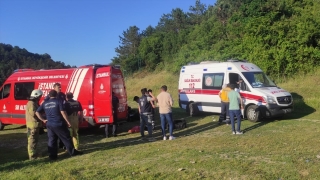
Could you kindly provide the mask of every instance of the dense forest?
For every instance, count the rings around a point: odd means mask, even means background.
[[[52,60],[49,54],[43,54],[41,55],[28,52],[26,49],[22,49],[17,46],[14,46],[7,44],[0,43],[0,87],[4,81],[12,74],[14,70],[19,69],[47,69],[66,68],[70,68],[70,66],[66,65],[62,62],[58,61],[56,62]]]
[[[150,71],[160,70],[164,69],[171,72],[179,72],[181,67],[189,62],[199,62],[205,60],[245,59],[256,64],[274,78],[281,78],[285,76],[291,76],[297,73],[303,73],[311,71],[316,67],[320,65],[320,0],[217,0],[214,5],[209,5],[203,4],[200,0],[196,0],[194,5],[190,5],[189,12],[185,12],[179,8],[173,9],[170,13],[162,15],[156,27],[150,26],[143,30],[135,26],[131,26],[120,35],[120,45],[115,49],[117,56],[112,59],[112,63],[119,64],[125,69],[127,73],[132,73],[142,69]]]

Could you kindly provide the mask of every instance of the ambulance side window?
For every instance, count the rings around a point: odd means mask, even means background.
[[[10,94],[11,84],[8,84],[4,85],[4,86],[0,91],[0,99],[4,99],[8,97],[9,97]]]
[[[34,84],[36,83],[32,82],[25,82],[21,83],[15,83],[14,88],[14,96],[15,100],[27,100],[30,96],[31,93],[34,89]]]
[[[207,74],[203,74],[203,80],[202,89],[221,89],[223,83],[224,77],[224,73],[211,73]]]

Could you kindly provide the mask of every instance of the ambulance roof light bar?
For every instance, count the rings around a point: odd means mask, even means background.
[[[240,60],[234,59],[230,59],[226,61],[229,62],[249,62],[246,60]]]
[[[190,62],[186,65],[196,65],[200,63],[197,62]]]
[[[203,61],[199,64],[203,64],[216,63],[220,63],[220,61]]]

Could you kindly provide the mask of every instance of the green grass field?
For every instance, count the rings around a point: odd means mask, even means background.
[[[256,123],[252,123],[246,120],[242,121],[242,129],[245,133],[241,135],[232,135],[230,126],[217,124],[218,114],[204,113],[197,117],[188,117],[184,111],[177,107],[177,94],[178,77],[169,73],[163,72],[152,74],[147,77],[138,74],[133,77],[128,77],[126,82],[129,104],[134,108],[138,107],[132,100],[135,95],[140,95],[140,89],[146,87],[154,90],[154,94],[158,94],[160,87],[164,84],[168,85],[169,91],[173,96],[176,102],[173,112],[174,118],[187,118],[188,128],[173,132],[178,138],[172,141],[162,141],[158,126],[155,132],[156,142],[141,141],[138,133],[130,134],[126,131],[140,122],[128,122],[119,127],[119,137],[104,139],[104,129],[81,130],[80,135],[80,142],[84,155],[70,158],[64,151],[60,152],[58,161],[50,161],[46,156],[46,134],[41,136],[39,147],[44,157],[34,161],[28,161],[27,147],[26,128],[15,125],[7,126],[0,134],[0,179],[204,179],[274,179],[278,180],[293,179],[320,179],[320,158],[316,158],[320,153],[320,124],[319,113],[320,105],[318,97],[320,91],[318,87],[320,80],[320,70],[312,75],[300,76],[289,80],[278,85],[294,94],[295,112],[281,119],[273,119]],[[156,116],[157,126],[160,118]]]

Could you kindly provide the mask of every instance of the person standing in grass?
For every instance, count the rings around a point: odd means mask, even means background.
[[[61,139],[67,150],[71,156],[80,155],[82,154],[82,152],[75,149],[68,128],[72,128],[65,110],[65,106],[62,101],[61,101],[56,98],[58,94],[55,90],[50,90],[49,95],[50,99],[44,102],[40,105],[36,111],[36,114],[38,118],[42,121],[46,121],[42,116],[41,118],[40,112],[45,112],[47,120],[46,124],[47,129],[48,141],[48,147],[49,157],[52,161],[57,159],[58,151],[58,144],[57,142],[58,138]]]
[[[230,90],[229,84],[225,84],[222,86],[222,90],[219,92],[219,96],[221,100],[221,111],[219,119],[219,124],[220,124],[225,121],[227,124],[228,125],[230,124],[229,111],[229,101],[228,94],[231,89]]]
[[[159,110],[161,122],[161,127],[163,136],[163,140],[167,140],[165,127],[166,125],[166,121],[168,122],[169,126],[169,140],[172,140],[176,138],[173,135],[173,125],[172,112],[173,100],[171,94],[170,95],[167,91],[167,86],[165,85],[164,84],[161,88],[161,92],[157,97],[157,101],[159,106]]]
[[[66,95],[67,100],[65,104],[66,110],[67,116],[68,114],[68,119],[70,120],[71,128],[69,128],[70,134],[72,138],[75,150],[79,150],[79,134],[78,136],[79,124],[81,124],[83,121],[83,111],[81,103],[78,101],[73,99],[73,93],[69,92]]]
[[[42,123],[46,123],[46,120],[42,121],[37,117],[35,113],[39,106],[39,101],[43,93],[41,90],[36,89],[32,91],[28,102],[26,106],[26,125],[27,129],[28,147],[28,151],[29,159],[32,160],[36,159],[38,155],[37,152],[37,147],[39,136],[40,128],[42,127]]]
[[[141,119],[140,120],[140,131],[142,139],[144,139],[144,129],[145,125],[147,125],[148,131],[149,141],[155,141],[155,140],[152,136],[152,106],[150,102],[150,101],[154,101],[157,99],[152,95],[154,94],[150,93],[148,95],[148,92],[146,88],[142,88],[144,89],[141,89],[142,96],[139,99],[139,107]]]
[[[239,93],[235,91],[235,86],[234,84],[230,84],[231,92],[230,90],[228,94],[229,102],[229,115],[231,122],[232,133],[235,134],[243,134],[240,129],[241,125],[241,113],[240,107],[241,109],[243,109],[243,103],[241,97]],[[235,115],[237,118],[237,129],[235,129],[235,124],[234,119]],[[239,101],[240,102],[240,106],[239,108]]]
[[[66,100],[66,96],[61,90],[61,84],[59,83],[55,83],[53,86],[54,90],[57,92],[57,96],[56,99],[60,101],[62,101],[63,104],[65,104]],[[59,148],[66,149],[61,139],[59,139],[58,142]],[[50,98],[49,93],[44,100],[44,101],[48,101]]]
[[[154,122],[155,114],[155,101],[150,101],[150,102],[152,106],[152,127],[153,131],[155,127],[155,120]],[[152,93],[152,90],[150,89],[148,90],[148,94],[151,98],[150,93]]]
[[[119,98],[114,94],[116,93],[112,92],[112,105],[113,119],[113,123],[111,124],[106,124],[105,127],[105,134],[107,139],[109,136],[109,126],[113,125],[112,126],[112,136],[115,137],[117,136],[117,128],[118,118],[117,118],[119,103]]]

